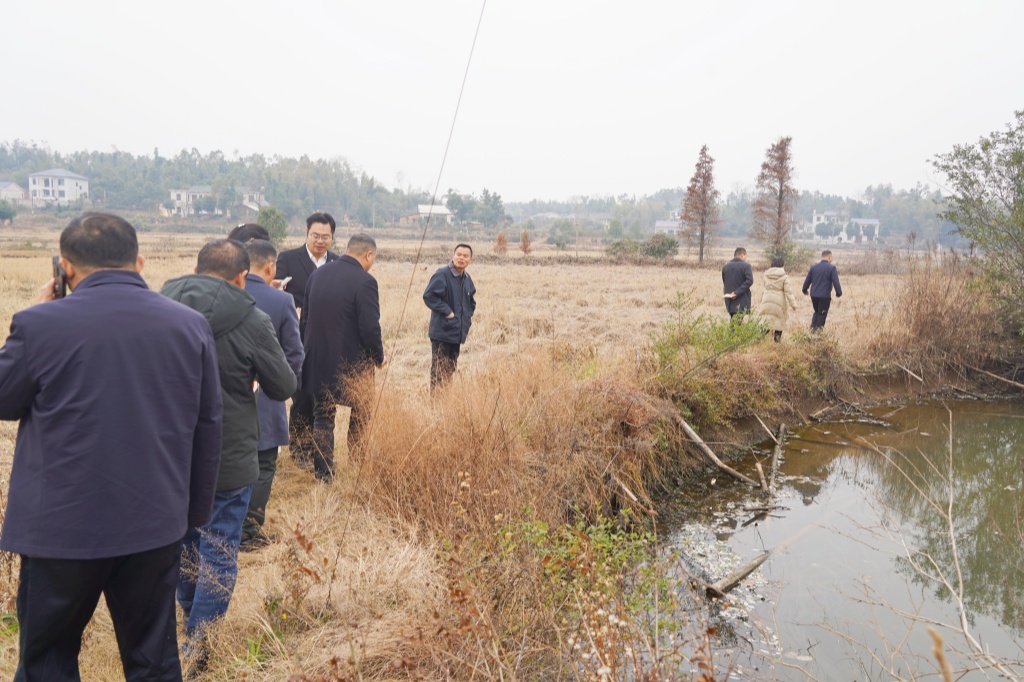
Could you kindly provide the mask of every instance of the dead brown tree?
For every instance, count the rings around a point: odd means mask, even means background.
[[[694,174],[689,183],[683,203],[680,217],[681,223],[681,234],[690,244],[697,246],[699,263],[703,263],[705,255],[709,250],[716,228],[720,221],[718,211],[720,192],[714,187],[714,159],[708,153],[708,148],[705,144],[700,151]]]
[[[767,245],[767,258],[786,257],[790,244],[790,232],[794,221],[796,205],[799,195],[793,185],[794,173],[790,149],[792,137],[782,137],[768,149],[756,183],[756,197],[751,207],[752,217],[752,226],[750,236]]]

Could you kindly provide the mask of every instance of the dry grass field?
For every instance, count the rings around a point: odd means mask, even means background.
[[[519,660],[498,635],[515,629],[497,621],[500,614],[519,613],[524,638],[538,611],[523,601],[530,590],[518,585],[513,561],[499,562],[487,580],[469,580],[479,569],[453,568],[459,557],[481,556],[451,545],[453,538],[480,538],[497,533],[512,518],[555,523],[580,508],[607,509],[609,470],[643,497],[649,477],[680,455],[636,444],[656,437],[652,336],[680,317],[726,319],[718,267],[699,268],[681,261],[674,266],[601,264],[598,250],[580,254],[586,261],[575,265],[553,250],[494,258],[489,244],[476,244],[478,259],[469,269],[478,287],[478,309],[454,385],[432,404],[427,390],[429,361],[428,314],[420,296],[432,272],[445,263],[448,245],[430,241],[416,263],[417,241],[383,238],[374,274],[379,280],[387,364],[366,396],[374,405],[374,420],[360,455],[342,459],[339,478],[331,487],[317,484],[282,452],[267,524],[281,541],[256,554],[242,555],[239,581],[229,614],[215,635],[213,663],[203,679],[235,680],[332,679],[435,679],[526,675],[525,652],[553,645],[524,641]],[[832,306],[827,329],[830,346],[850,371],[879,371],[900,363],[924,373],[912,321],[930,313],[908,313],[908,293],[930,298],[940,280],[916,281],[909,275],[854,274],[855,252],[836,253],[845,295]],[[0,232],[0,321],[6,329],[14,312],[29,305],[47,276],[59,233]],[[191,271],[204,236],[142,234],[143,275],[154,290],[168,279]],[[89,631],[81,659],[86,680],[121,679],[110,619],[101,607]],[[811,345],[804,333],[811,316],[809,298],[799,297],[799,311],[790,319],[782,350],[768,349],[735,366],[771,373],[773,359],[793,348]],[[0,488],[6,489],[17,424],[0,423]],[[17,661],[16,629],[0,630],[0,675],[11,676]],[[0,610],[12,612],[17,560],[0,566]],[[941,305],[971,305],[963,287],[942,296]],[[763,264],[753,251],[755,307],[760,295]],[[535,627],[555,632],[561,626],[553,617]],[[798,295],[804,271],[790,274]],[[682,291],[685,310],[673,304]],[[719,265],[731,253],[715,253]]]

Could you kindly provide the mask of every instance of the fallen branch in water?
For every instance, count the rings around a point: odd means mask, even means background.
[[[760,566],[770,555],[770,551],[766,551],[759,556],[743,565],[726,577],[708,586],[707,591],[721,598],[744,578]]]
[[[987,371],[967,364],[967,368],[983,374],[1018,388],[1024,389],[1024,384],[1022,384]]]
[[[709,447],[681,416],[676,416],[677,421],[683,429],[689,439],[696,444],[703,454],[722,470],[734,477],[756,488],[759,485],[755,481],[725,464]]]
[[[769,480],[768,490],[769,494],[774,494],[775,481],[784,440],[786,429],[785,424],[780,423],[775,448],[774,448]]]

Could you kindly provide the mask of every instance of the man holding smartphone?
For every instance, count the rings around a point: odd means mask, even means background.
[[[60,237],[60,262],[73,296],[55,301],[55,278],[40,289],[39,304],[13,315],[10,334],[0,353],[0,419],[20,420],[0,548],[22,555],[17,601],[20,660],[15,680],[79,680],[78,660],[82,636],[102,593],[110,610],[126,679],[181,680],[176,633],[174,592],[178,577],[181,542],[187,528],[205,523],[210,518],[220,458],[222,406],[215,342],[209,325],[202,315],[149,290],[139,273],[143,264],[133,226],[115,215],[89,212],[72,220]]]

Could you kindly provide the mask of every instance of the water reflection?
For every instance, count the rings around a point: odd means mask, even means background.
[[[1024,659],[1024,524],[1021,513],[1024,496],[1024,405],[954,402],[947,407],[940,403],[873,410],[865,419],[810,426],[794,433],[785,446],[776,511],[749,514],[733,526],[714,529],[743,559],[765,548],[775,552],[761,572],[773,584],[772,606],[758,613],[764,622],[773,623],[780,645],[774,655],[807,661],[795,675],[775,668],[778,678],[859,679],[885,672],[868,653],[904,641],[901,657],[892,667],[918,674],[934,672],[929,640],[920,621],[896,615],[899,610],[951,624],[958,619],[947,584],[962,592],[972,633],[994,652],[1019,661]],[[763,503],[758,494],[731,483],[697,503],[708,519],[727,505],[749,509]],[[946,516],[950,511],[959,564],[958,573]],[[752,474],[755,458],[736,468]],[[768,457],[762,452],[761,465],[768,467]]]

